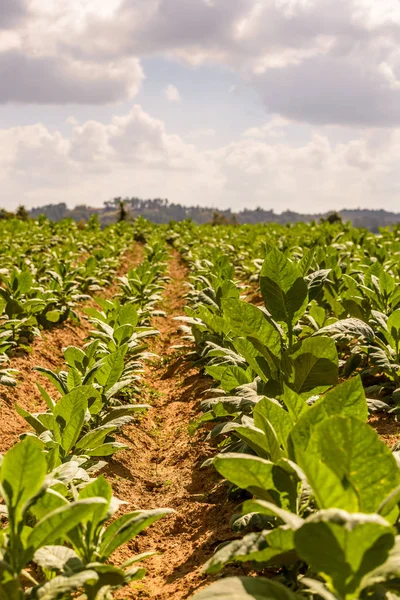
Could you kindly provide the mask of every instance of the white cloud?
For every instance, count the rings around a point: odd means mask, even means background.
[[[384,136],[373,130],[365,138],[355,137],[347,143],[332,144],[326,135],[314,133],[304,144],[294,144],[287,140],[247,137],[213,150],[201,150],[168,132],[163,122],[151,117],[139,106],[134,106],[128,114],[112,118],[107,124],[91,120],[73,127],[69,138],[40,125],[0,130],[0,179],[2,187],[2,203],[15,203],[15,198],[31,206],[48,202],[60,202],[100,204],[110,196],[125,195],[161,196],[186,204],[215,205],[221,207],[265,206],[280,211],[288,207],[300,211],[323,211],[335,207],[376,207],[376,198],[384,192],[388,207],[396,208],[399,190],[397,174],[400,157],[400,128]],[[275,125],[286,125],[275,120]]]
[[[181,102],[181,97],[180,93],[178,89],[175,85],[171,84],[169,84],[164,90],[164,95],[166,99],[170,102]]]
[[[3,25],[8,28],[7,39],[0,46],[0,76],[7,79],[7,86],[2,86],[0,102],[71,103],[97,104],[114,102],[133,98],[144,76],[138,61],[140,57],[157,55],[185,61],[190,64],[223,64],[239,73],[247,83],[255,87],[265,103],[267,110],[293,120],[317,124],[392,126],[400,124],[400,50],[400,12],[398,0],[274,0],[126,0],[66,0],[62,3],[49,0],[0,0]],[[179,91],[171,84],[164,92],[170,101],[179,101]]]
[[[84,104],[106,104],[131,98],[135,96],[142,82],[143,74],[139,61],[134,58],[121,60],[117,63],[108,62],[101,65],[91,62],[52,56],[28,56],[19,50],[10,50],[0,53],[0,80],[9,84],[0,86],[0,102],[63,104],[73,103]]]
[[[194,129],[188,132],[188,133],[185,137],[193,141],[208,139],[215,137],[216,133],[216,130],[212,128],[197,128],[199,129]]]
[[[256,127],[250,128],[243,133],[244,137],[256,139],[280,138],[284,137],[287,133],[288,128],[290,124],[290,121],[279,116],[272,117],[267,123],[260,127]]]
[[[400,89],[396,84],[400,67],[400,18],[397,0],[336,0],[220,0],[214,3],[197,0],[123,0],[108,20],[89,13],[85,18],[85,27],[64,40],[64,50],[87,60],[118,60],[125,56],[161,55],[185,61],[191,65],[206,64],[223,64],[237,71],[249,85],[253,85],[263,99],[268,112],[278,113],[287,118],[311,123],[380,126],[400,125]]]
[[[3,197],[10,201],[18,197],[31,204],[48,201],[99,202],[117,193],[169,196],[172,200],[239,207],[248,204],[263,204],[279,210],[288,206],[301,210],[363,205],[375,206],[376,198],[396,207],[399,188],[397,167],[400,156],[400,7],[398,0],[163,0],[6,0],[0,0],[0,79],[0,104],[72,104],[75,117],[67,119],[69,135],[64,135],[43,124],[0,131],[0,177]],[[210,131],[206,124],[177,136],[168,132],[163,122],[153,118],[137,105],[128,114],[111,117],[107,123],[83,119],[76,104],[102,105],[131,100],[138,92],[145,76],[140,62],[143,57],[163,57],[189,65],[191,77],[196,77],[196,65],[223,66],[241,76],[241,82],[226,90],[228,103],[247,102],[240,90],[252,85],[272,117],[264,125],[248,128],[237,140],[215,149],[220,131]],[[171,83],[164,91],[164,97],[173,103],[181,100],[179,89]],[[213,150],[203,150],[210,139]]]

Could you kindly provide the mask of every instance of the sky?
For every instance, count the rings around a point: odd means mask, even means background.
[[[116,196],[160,197],[188,205],[200,205],[235,209],[262,207],[280,211],[318,212],[346,208],[375,208],[400,211],[400,0],[139,0],[0,0],[0,206],[11,210],[20,204],[30,207],[59,202],[97,206]]]

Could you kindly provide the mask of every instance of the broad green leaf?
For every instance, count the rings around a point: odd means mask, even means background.
[[[117,442],[108,442],[110,443],[105,443],[98,446],[94,448],[89,450],[85,450],[85,455],[90,457],[91,456],[95,457],[106,456],[110,456],[119,451],[121,451],[130,448],[125,444]]]
[[[234,338],[233,342],[235,349],[239,355],[243,356],[244,358],[250,366],[264,382],[268,382],[271,377],[271,369],[268,362],[262,354],[250,341],[242,337]]]
[[[378,435],[370,426],[350,417],[334,416],[321,422],[313,432],[307,458],[300,463],[312,487],[322,501],[321,508],[329,508],[335,505],[329,504],[329,494],[325,495],[325,487],[321,487],[317,490],[313,483],[313,474],[321,463],[328,467],[331,472],[335,474],[341,484],[343,491],[352,492],[351,506],[339,506],[353,512],[360,512],[369,513],[376,512],[383,499],[400,484],[400,474],[395,458],[387,446],[380,440]]]
[[[276,321],[285,323],[289,326],[297,322],[300,317],[304,314],[308,301],[308,286],[298,267],[276,248],[272,248],[267,255],[263,264],[260,277],[260,286],[265,305],[267,309]]]
[[[68,389],[64,382],[57,373],[55,373],[49,369],[41,367],[35,367],[34,370],[38,371],[48,378],[60,393],[61,395],[68,394]]]
[[[102,425],[105,425],[110,422],[114,420],[124,416],[128,416],[137,413],[141,413],[151,408],[151,405],[145,404],[135,404],[131,405],[127,405],[119,407],[113,408],[109,411],[104,419],[102,419]]]
[[[227,454],[221,454],[214,458],[213,463],[218,472],[224,477],[237,486],[242,489],[246,489],[254,495],[264,500],[271,501],[284,508],[293,509],[297,495],[297,486],[295,482],[285,470],[272,462],[261,458],[243,454],[225,453]]]
[[[70,548],[63,546],[58,546],[45,546],[36,551],[34,555],[34,562],[44,569],[62,571],[67,569],[76,570],[80,570],[83,566],[81,561],[75,552]]]
[[[325,390],[338,382],[338,357],[335,343],[332,339],[325,337],[317,337],[315,338],[308,338],[294,345],[292,348],[285,352],[282,358],[282,368],[285,379],[289,387],[299,394],[318,393]]]
[[[267,435],[267,421],[271,424],[276,434],[280,446],[282,446],[287,452],[288,446],[288,438],[293,426],[293,422],[291,417],[287,411],[274,401],[268,398],[264,398],[256,404],[253,412],[254,422],[255,426],[263,430]]]
[[[292,420],[293,424],[297,423],[301,416],[310,410],[310,407],[304,399],[290,388],[284,384],[283,389],[283,393],[280,398],[283,404],[285,405]]]
[[[129,347],[125,344],[115,352],[111,353],[103,360],[103,364],[97,372],[95,376],[96,380],[106,391],[119,381],[124,370],[125,364],[124,358]]]
[[[73,367],[82,373],[84,369],[83,367],[86,355],[84,351],[77,347],[73,346],[69,346],[63,352],[65,360],[69,366]]]
[[[251,561],[276,564],[295,562],[296,556],[294,549],[293,531],[286,527],[277,527],[270,531],[263,531],[259,533],[251,533],[224,546],[214,554],[212,558],[207,562],[204,568],[206,572],[211,574],[220,571],[226,564],[234,562],[247,562]]]
[[[102,498],[91,498],[87,499],[79,500],[57,509],[42,519],[34,528],[28,538],[27,543],[27,556],[25,557],[27,561],[32,557],[35,551],[41,547],[50,545],[64,538],[66,534],[80,523],[85,522],[90,519],[91,515],[97,510],[100,504],[106,505],[106,500]]]
[[[387,324],[388,331],[397,345],[399,344],[400,338],[400,308],[391,313],[388,319]]]
[[[19,522],[21,518],[24,505],[31,498],[36,495],[44,483],[44,479],[47,471],[47,465],[45,457],[37,443],[32,438],[27,437],[8,451],[2,460],[0,472],[0,482],[3,496],[6,501],[9,513],[15,523]]]
[[[57,310],[52,310],[45,313],[45,316],[48,321],[52,323],[58,323],[63,314],[61,311]]]
[[[19,294],[24,295],[28,293],[32,287],[33,283],[33,281],[32,274],[28,271],[22,271],[18,277],[18,290]]]
[[[366,422],[368,415],[368,408],[363,387],[360,377],[355,377],[340,384],[327,393],[302,415],[293,429],[290,436],[294,450],[294,457],[299,458],[300,452],[306,452],[312,431],[318,423],[333,415],[339,414],[345,416],[351,416]]]
[[[265,313],[258,307],[247,302],[234,299],[230,299],[224,302],[223,307],[233,332],[236,336],[243,337],[252,337],[256,339],[268,348],[272,354],[279,358],[281,351],[281,338],[279,333],[275,327],[269,322]]]
[[[353,514],[334,509],[320,511],[308,518],[303,525],[294,534],[295,546],[302,559],[306,561],[311,568],[322,576],[339,596],[350,600],[359,598],[359,588],[362,578],[375,568],[384,563],[394,543],[394,533],[389,524],[381,517],[377,515]]]
[[[302,526],[304,520],[296,514],[281,508],[272,503],[261,500],[256,500],[249,500],[243,503],[242,508],[242,513],[246,514],[250,512],[257,512],[261,514],[278,517],[284,524],[290,527],[290,529],[295,530]]]
[[[67,385],[69,390],[73,390],[73,389],[82,385],[82,377],[78,370],[73,367],[69,370],[67,378]]]
[[[221,388],[228,393],[229,393],[238,387],[246,384],[251,383],[252,379],[247,372],[243,369],[239,367],[235,366],[229,366],[224,369],[221,380]]]
[[[44,518],[49,514],[57,509],[68,505],[68,501],[62,494],[51,488],[48,488],[45,493],[39,499],[30,509],[30,511],[37,520],[40,520]]]
[[[89,526],[91,532],[94,532],[97,526],[106,518],[112,498],[112,489],[110,484],[106,480],[104,476],[100,476],[92,482],[85,486],[79,493],[79,500],[84,499],[100,497],[106,501],[106,504],[100,504],[92,514]]]
[[[64,575],[59,575],[42,585],[36,593],[38,600],[53,600],[57,598],[65,597],[65,593],[70,595],[74,592],[79,590],[86,584],[93,584],[98,581],[99,577],[95,570],[88,570],[90,569],[77,573],[73,573],[68,576]]]
[[[90,431],[80,439],[75,445],[75,450],[79,450],[92,449],[103,443],[106,436],[116,430],[116,426],[101,426],[101,427],[94,429]]]
[[[138,313],[136,308],[134,304],[130,303],[123,305],[119,310],[118,315],[118,323],[121,325],[131,325],[136,328],[138,321]]]
[[[127,325],[122,325],[114,330],[114,340],[120,345],[128,343],[134,332],[134,328],[132,325],[126,324]]]
[[[62,447],[67,455],[75,444],[80,435],[84,422],[89,400],[94,394],[98,395],[92,386],[82,386],[76,388],[71,392],[62,397],[57,403],[53,411],[54,417],[54,438]]]
[[[268,459],[271,458],[271,452],[269,440],[264,431],[252,425],[245,423],[247,424],[235,424],[232,426],[234,431],[256,454],[262,458]]]
[[[16,412],[36,431],[39,435],[46,431],[47,429],[36,416],[28,412],[24,409],[16,404],[15,407]]]
[[[293,443],[297,462],[303,470],[314,493],[318,505],[322,508],[338,507],[353,512],[375,512],[382,501],[397,484],[399,480],[398,470],[393,455],[369,426],[353,418],[337,416],[333,416],[314,424],[313,432],[309,440],[305,438],[307,429],[303,429],[298,437],[294,436],[295,429],[292,433],[292,439],[297,440],[298,444]]]
[[[193,596],[192,600],[300,600],[302,597],[295,594],[288,588],[277,582],[260,577],[240,577],[235,578],[225,578],[215,583],[203,590]]]

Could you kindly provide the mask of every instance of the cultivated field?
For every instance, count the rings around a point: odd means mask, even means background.
[[[141,218],[102,229],[94,217],[87,223],[9,220],[0,222],[0,452],[4,453],[0,468],[0,600],[129,599],[133,598],[217,600],[400,599],[400,468],[398,415],[400,404],[400,228],[384,229],[378,235],[340,223],[198,227],[189,222],[155,226]]]

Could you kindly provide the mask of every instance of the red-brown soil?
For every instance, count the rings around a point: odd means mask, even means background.
[[[132,585],[130,591],[122,590],[115,598],[155,598],[159,600],[190,598],[198,588],[207,584],[207,579],[200,569],[219,544],[234,537],[228,523],[235,507],[226,501],[226,488],[221,486],[214,469],[201,467],[204,460],[215,453],[205,439],[206,433],[203,429],[192,437],[188,433],[188,424],[201,414],[199,403],[203,392],[210,387],[211,380],[200,375],[173,346],[181,343],[179,324],[172,317],[183,315],[186,271],[175,252],[170,265],[171,280],[166,289],[162,308],[167,312],[167,318],[157,318],[155,324],[161,334],[151,349],[160,356],[146,368],[145,379],[147,390],[145,400],[151,402],[152,408],[140,424],[125,427],[122,440],[132,447],[111,460],[105,472],[117,496],[129,502],[128,511],[137,508],[147,509],[163,507],[173,508],[177,514],[164,518],[126,546],[114,557],[118,562],[126,559],[134,553],[155,550],[161,554],[146,560],[148,574],[143,581]]]

